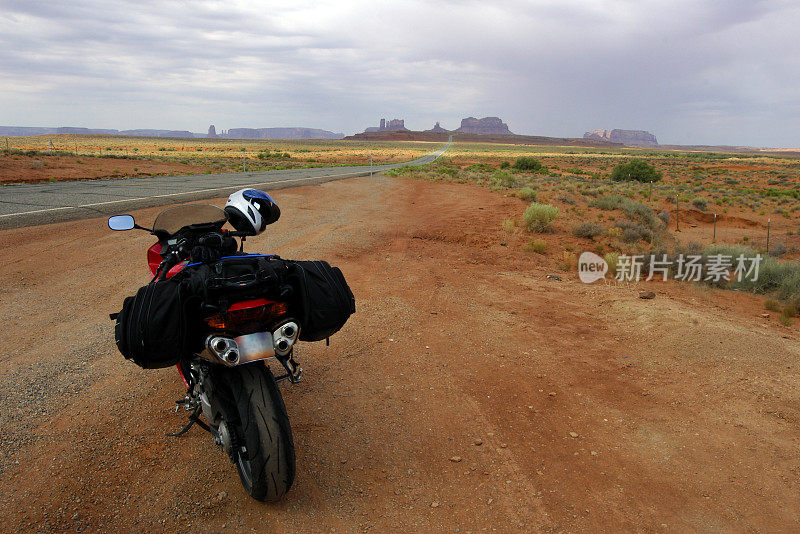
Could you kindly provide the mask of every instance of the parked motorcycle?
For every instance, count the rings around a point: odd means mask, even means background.
[[[107,223],[112,230],[146,229],[159,239],[146,253],[153,280],[125,301],[121,312],[111,315],[116,320],[115,335],[119,351],[143,368],[160,368],[175,365],[187,390],[184,398],[176,402],[190,412],[188,424],[173,436],[180,436],[195,425],[207,430],[236,466],[245,491],[260,501],[277,501],[291,488],[295,475],[295,452],[288,415],[277,381],[300,382],[302,371],[293,358],[293,347],[298,340],[320,340],[338,330],[354,310],[354,299],[339,270],[323,262],[288,262],[275,256],[243,253],[245,238],[259,233],[278,218],[281,212],[268,194],[250,189],[232,194],[224,210],[208,204],[191,204],[168,208],[159,214],[150,229],[138,225],[130,214],[110,217]],[[339,320],[323,325],[326,308],[339,306]],[[283,371],[275,377],[268,362],[277,362]],[[229,222],[236,230],[222,228]]]

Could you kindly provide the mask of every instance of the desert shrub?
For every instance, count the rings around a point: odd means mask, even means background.
[[[610,196],[603,197],[590,203],[590,206],[596,207],[602,210],[608,210],[621,209],[623,204],[627,201],[624,197],[617,195],[608,195]]]
[[[520,189],[516,194],[517,197],[523,200],[532,202],[537,200],[537,192],[532,188],[527,186]]]
[[[634,201],[618,195],[610,195],[594,201],[589,205],[604,210],[621,209],[629,218],[637,220],[655,232],[659,227],[658,220],[650,207],[642,203]]]
[[[770,249],[769,254],[774,257],[779,257],[784,255],[787,251],[787,247],[782,243],[777,243]]]
[[[542,204],[534,202],[525,210],[524,219],[526,227],[533,232],[548,232],[551,228],[551,223],[559,216],[559,211],[557,207],[547,204]]]
[[[546,244],[544,241],[538,240],[531,238],[524,248],[526,252],[541,254],[544,254],[546,250]]]
[[[619,254],[615,252],[610,252],[604,255],[604,259],[608,265],[608,274],[612,276],[616,275],[619,257]]]
[[[652,242],[653,234],[651,230],[642,224],[632,221],[625,220],[616,222],[615,226],[622,230],[621,240],[627,243],[635,243],[643,239],[647,240],[648,242]]]
[[[517,227],[517,221],[514,219],[508,219],[503,221],[502,226],[504,230],[508,233],[513,233]]]
[[[268,148],[256,154],[259,159],[287,159],[291,157],[289,153],[285,152],[278,152],[280,151],[271,152]]]
[[[573,228],[573,234],[577,237],[593,239],[598,236],[602,234],[603,230],[602,226],[596,223],[592,222],[585,222]]]
[[[558,198],[559,201],[569,205],[573,206],[577,204],[577,202],[574,198],[564,195],[563,195]]]
[[[513,166],[514,169],[519,171],[542,172],[548,168],[535,158],[526,156],[522,156],[517,158]]]
[[[504,161],[500,163],[500,169],[506,169],[510,167],[511,166],[510,162],[506,161]]]
[[[792,318],[786,315],[782,314],[779,317],[779,321],[781,325],[789,327],[793,324],[793,322]]]
[[[662,175],[651,165],[642,160],[636,159],[632,159],[628,162],[617,165],[611,172],[611,179],[615,181],[635,181],[644,182],[657,181],[661,179]]]
[[[741,282],[732,276],[728,287],[735,289],[741,289],[761,294],[773,293],[782,300],[794,303],[800,302],[800,264],[788,261],[781,261],[769,256],[761,257],[757,279],[753,281],[752,276],[743,276]],[[732,257],[735,266],[739,257],[754,258],[757,253],[748,247],[739,245],[711,245],[704,250],[704,258],[713,255],[720,254]]]
[[[790,306],[786,306],[783,310],[782,315],[793,318],[798,316],[798,308],[793,305],[788,305]]]
[[[765,302],[765,309],[776,312],[781,310],[781,306],[779,302],[773,299],[767,299]]]
[[[496,170],[489,179],[490,186],[494,188],[512,188],[518,186],[518,179],[515,175],[503,170]]]
[[[648,206],[640,202],[628,201],[622,206],[622,210],[625,214],[633,219],[637,219],[638,220],[652,230],[655,230],[658,226],[657,219],[652,209]]]
[[[568,271],[574,268],[577,264],[577,258],[576,254],[570,251],[564,251],[562,256],[562,260],[559,265],[559,268],[564,271]]]
[[[700,197],[698,197],[692,200],[692,204],[698,209],[702,211],[704,211],[707,209],[707,205],[708,201],[704,198]]]

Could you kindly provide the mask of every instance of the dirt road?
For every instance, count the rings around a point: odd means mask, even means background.
[[[272,251],[289,258],[326,258],[343,269],[356,295],[358,311],[330,343],[303,344],[297,356],[305,371],[303,383],[283,388],[293,426],[298,470],[294,487],[281,505],[258,504],[243,494],[234,468],[199,428],[178,439],[164,436],[182,425],[185,416],[171,410],[182,392],[174,370],[142,371],[116,353],[109,314],[147,278],[144,257],[149,235],[109,232],[100,219],[0,232],[0,429],[0,484],[2,531],[310,532],[485,531],[787,531],[800,529],[800,449],[797,333],[760,317],[764,306],[758,297],[675,284],[654,284],[656,300],[638,300],[636,286],[582,285],[574,274],[557,271],[563,282],[545,278],[554,271],[547,258],[521,252],[523,236],[505,237],[500,223],[521,213],[524,203],[472,186],[385,178],[376,176],[276,192],[283,216],[266,235],[247,241],[249,251]],[[160,210],[155,208],[135,214],[146,223]]]

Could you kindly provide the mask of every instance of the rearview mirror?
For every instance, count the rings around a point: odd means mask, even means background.
[[[120,231],[133,229],[135,226],[135,221],[133,216],[125,214],[127,215],[119,215],[113,216],[108,219],[108,225],[110,229]]]

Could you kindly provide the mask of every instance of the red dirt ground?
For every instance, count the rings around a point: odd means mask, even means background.
[[[178,440],[163,435],[180,427],[185,416],[170,409],[183,393],[173,370],[144,371],[123,360],[114,347],[110,312],[147,279],[144,252],[151,239],[145,234],[109,232],[101,219],[1,232],[0,338],[4,344],[0,374],[5,435],[0,457],[0,513],[7,531],[306,532],[656,531],[796,531],[800,526],[800,435],[797,325],[781,328],[774,317],[762,318],[764,298],[675,283],[583,285],[573,272],[556,272],[564,281],[548,279],[556,259],[521,252],[526,235],[504,233],[501,221],[518,216],[523,202],[474,186],[375,177],[276,192],[284,216],[264,235],[247,241],[249,251],[270,251],[292,258],[326,258],[343,269],[356,295],[358,311],[330,344],[302,344],[297,357],[306,371],[302,384],[283,388],[297,447],[298,479],[282,504],[255,503],[244,495],[234,468],[200,429]],[[636,298],[640,286],[655,290],[655,301]],[[136,213],[141,222],[151,221],[158,208]]]

